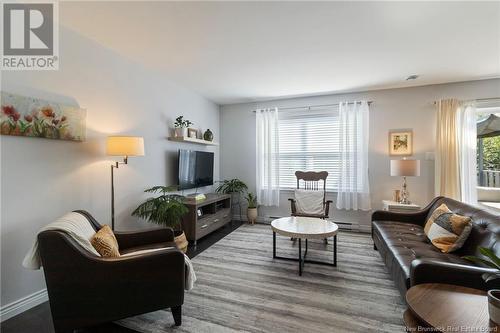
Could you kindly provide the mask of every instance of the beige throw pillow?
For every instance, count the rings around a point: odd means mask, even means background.
[[[446,253],[452,252],[461,248],[469,236],[472,229],[472,222],[470,217],[463,216],[452,213],[446,205],[445,203],[436,208],[433,212],[425,224],[424,231],[427,236],[434,246],[435,246],[443,252]]]
[[[104,225],[98,232],[93,235],[90,241],[92,245],[102,257],[120,257],[119,248],[118,243],[114,234],[110,227],[108,225]]]

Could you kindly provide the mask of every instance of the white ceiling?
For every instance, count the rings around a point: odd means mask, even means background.
[[[500,2],[235,2],[119,2],[65,2],[60,4],[60,19],[62,24],[146,66],[163,72],[173,80],[194,90],[220,104],[225,104],[292,96],[410,86],[500,77]],[[420,78],[414,81],[404,81],[409,74],[419,74]]]

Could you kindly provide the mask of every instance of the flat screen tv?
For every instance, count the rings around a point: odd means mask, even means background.
[[[213,178],[214,156],[214,152],[206,152],[180,149],[178,156],[178,175],[179,189],[181,190],[213,185]]]

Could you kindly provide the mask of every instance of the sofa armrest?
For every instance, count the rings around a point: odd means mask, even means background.
[[[424,211],[413,212],[409,213],[402,213],[386,211],[378,210],[374,212],[373,211],[371,219],[373,221],[392,221],[406,223],[416,224],[422,226],[425,224],[425,219],[428,214]]]
[[[149,281],[152,272],[154,271],[155,279],[159,279],[171,287],[174,285],[182,286],[182,291],[184,286],[185,264],[185,257],[183,253],[176,248],[166,248],[149,252],[118,257],[116,258],[92,257],[90,266],[94,267],[95,271],[99,271],[113,283],[119,283],[120,280],[125,285],[129,284],[134,273],[139,279],[143,277]],[[127,274],[122,273],[127,272]]]
[[[373,212],[371,219],[373,221],[394,221],[398,222],[416,224],[424,227],[425,222],[430,210],[437,201],[444,197],[436,197],[424,208],[420,210],[415,212],[403,213],[399,213],[387,211],[379,210]]]
[[[174,231],[170,228],[163,228],[159,229],[151,229],[142,231],[120,232],[114,232],[116,238],[120,249],[124,249],[152,244],[157,243],[169,242],[174,241]]]
[[[417,259],[412,262],[410,270],[410,285],[412,286],[425,283],[442,283],[463,286],[482,290],[497,289],[500,287],[500,280],[492,280],[488,282],[485,282],[482,275],[486,273],[495,273],[496,269],[460,264],[435,261],[427,259]]]

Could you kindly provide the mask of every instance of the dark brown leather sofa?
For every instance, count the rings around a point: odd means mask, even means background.
[[[53,322],[56,332],[71,332],[77,328],[87,327],[161,309],[171,308],[176,325],[181,325],[181,308],[184,298],[185,271],[184,256],[175,246],[173,230],[169,229],[157,229],[148,231],[130,232],[115,232],[121,253],[153,248],[173,246],[175,248],[118,258],[104,258],[93,255],[84,249],[66,234],[60,231],[43,231],[38,236],[40,253],[44,270]],[[86,211],[76,211],[87,217],[95,230],[99,230],[102,226]]]
[[[411,286],[424,283],[447,283],[485,290],[500,287],[499,279],[485,283],[481,274],[494,272],[494,269],[475,266],[461,257],[465,255],[479,255],[478,246],[492,248],[496,254],[500,256],[500,246],[498,242],[500,235],[500,216],[472,206],[444,197],[437,197],[426,207],[420,211],[412,213],[397,213],[385,211],[377,211],[372,214],[372,235],[374,246],[378,250],[403,298]],[[469,237],[463,247],[457,251],[449,254],[443,253],[432,245],[425,235],[423,228],[430,214],[442,203],[446,204],[452,212],[471,217],[473,221],[473,228]]]

